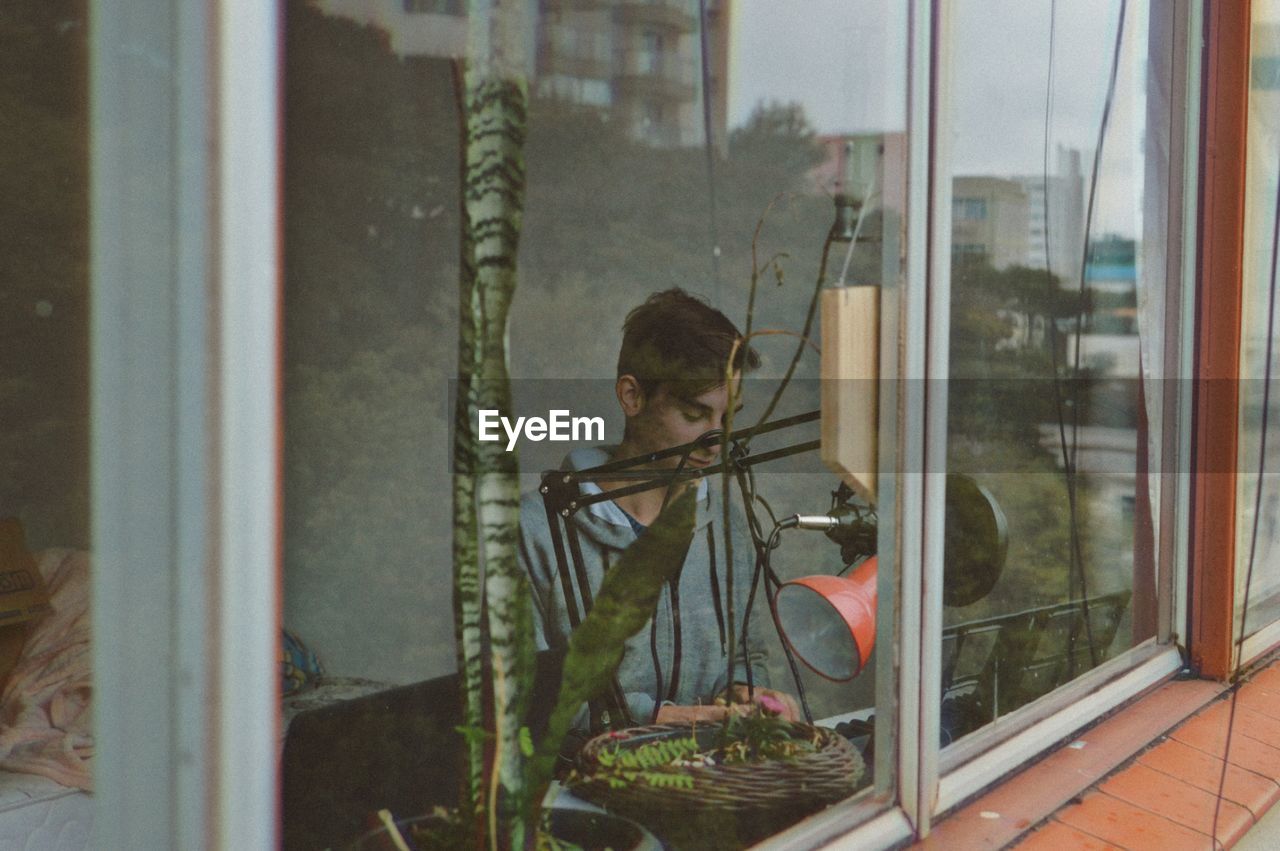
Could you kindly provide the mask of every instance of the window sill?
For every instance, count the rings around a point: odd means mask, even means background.
[[[1166,848],[1209,847],[1230,706],[1223,683],[1194,680],[1168,682],[1123,708],[941,822],[920,846],[926,848],[1000,848],[1016,844],[1021,849],[1077,849],[1155,844]],[[1235,843],[1280,796],[1280,662],[1271,663],[1240,688],[1223,805],[1218,813],[1217,838],[1227,847]]]

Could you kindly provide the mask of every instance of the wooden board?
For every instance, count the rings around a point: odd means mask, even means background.
[[[855,492],[875,505],[877,493],[880,290],[879,286],[852,286],[826,290],[821,295],[821,457]]]

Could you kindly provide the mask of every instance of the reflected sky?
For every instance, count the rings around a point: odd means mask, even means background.
[[[758,101],[801,102],[814,127],[822,134],[899,131],[905,128],[906,56],[906,3],[896,0],[739,0],[732,9],[729,104],[730,127],[744,124]]]
[[[1084,168],[1089,167],[1104,102],[1120,1],[1110,0],[955,0],[950,6],[953,133],[951,138],[954,175],[1035,175],[1042,171],[1046,111],[1048,107],[1051,170],[1058,145],[1085,151]],[[740,125],[760,100],[799,101],[819,134],[893,131],[905,128],[906,40],[906,3],[881,0],[744,0],[734,5],[731,38],[729,124]],[[1140,89],[1144,82],[1147,50],[1147,3],[1130,0],[1120,75],[1106,143],[1094,233],[1137,231],[1134,163],[1139,163],[1145,108]],[[1051,9],[1055,7],[1053,89],[1051,103],[1046,101]]]

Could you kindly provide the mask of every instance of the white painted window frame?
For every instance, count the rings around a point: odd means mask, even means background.
[[[279,579],[278,370],[278,169],[279,11],[275,3],[251,1],[105,0],[92,4],[90,24],[92,517],[96,764],[95,848],[271,848],[277,846]]]
[[[1171,486],[1161,488],[1157,636],[945,751],[927,744],[940,741],[940,654],[927,649],[942,646],[941,597],[945,478],[947,343],[949,338],[951,181],[948,169],[948,3],[916,0],[911,4],[907,281],[902,300],[899,376],[902,389],[895,432],[903,468],[924,473],[899,477],[896,502],[898,590],[897,700],[891,715],[896,720],[897,762],[892,801],[867,797],[809,819],[761,847],[888,848],[928,835],[935,820],[1116,707],[1171,676],[1183,666],[1178,643],[1185,640],[1187,611],[1185,595],[1190,492],[1190,393],[1170,394],[1165,414],[1164,454],[1176,458]],[[1169,342],[1163,374],[1190,379],[1194,375],[1192,353],[1198,188],[1199,117],[1203,8],[1191,0],[1176,0],[1175,80],[1186,84],[1173,103],[1168,244],[1168,279],[1181,282],[1177,298],[1170,298],[1165,337]]]
[[[921,746],[918,809],[913,823],[918,837],[928,836],[932,822],[1124,702],[1174,674],[1183,665],[1176,641],[1185,634],[1186,602],[1179,590],[1186,587],[1189,475],[1180,473],[1169,487],[1161,488],[1159,516],[1157,636],[942,752]],[[1171,107],[1171,175],[1166,260],[1169,280],[1180,282],[1176,298],[1169,298],[1164,335],[1168,345],[1162,375],[1192,376],[1193,302],[1195,292],[1200,90],[1200,47],[1203,36],[1203,9],[1200,3],[1178,0],[1164,8],[1175,23],[1173,80],[1178,84]],[[935,142],[933,169],[935,215],[929,285],[930,337],[938,343],[930,352],[928,386],[944,386],[948,373],[944,330],[949,316],[950,234],[950,177],[946,169],[946,151]],[[928,548],[923,565],[925,619],[922,640],[924,647],[941,647],[941,541],[945,524],[943,500],[936,490],[926,496],[922,536]],[[1178,471],[1189,471],[1191,413],[1189,383],[1183,380],[1167,402],[1161,454],[1178,459]],[[950,5],[935,4],[935,138],[950,139],[946,108]],[[939,742],[940,679],[936,654],[925,654],[918,696],[923,708],[919,732],[920,742]],[[926,481],[945,474],[946,421],[930,414],[926,434]]]

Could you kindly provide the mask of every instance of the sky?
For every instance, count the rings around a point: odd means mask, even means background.
[[[1084,171],[1089,169],[1104,102],[1121,0],[950,0],[950,20],[951,134],[953,173],[1011,176],[1042,173],[1043,167],[1051,8],[1055,8],[1049,140],[1051,171],[1055,169],[1053,151],[1060,145],[1084,151]],[[819,133],[900,131],[905,127],[907,18],[905,0],[736,0],[732,6],[729,111],[730,126],[742,124],[759,101],[798,101]],[[1146,108],[1142,95],[1146,61],[1147,2],[1131,0],[1126,20],[1120,74],[1104,149],[1095,233],[1111,230],[1132,233],[1140,226],[1136,210],[1141,175],[1130,171],[1139,162]]]

